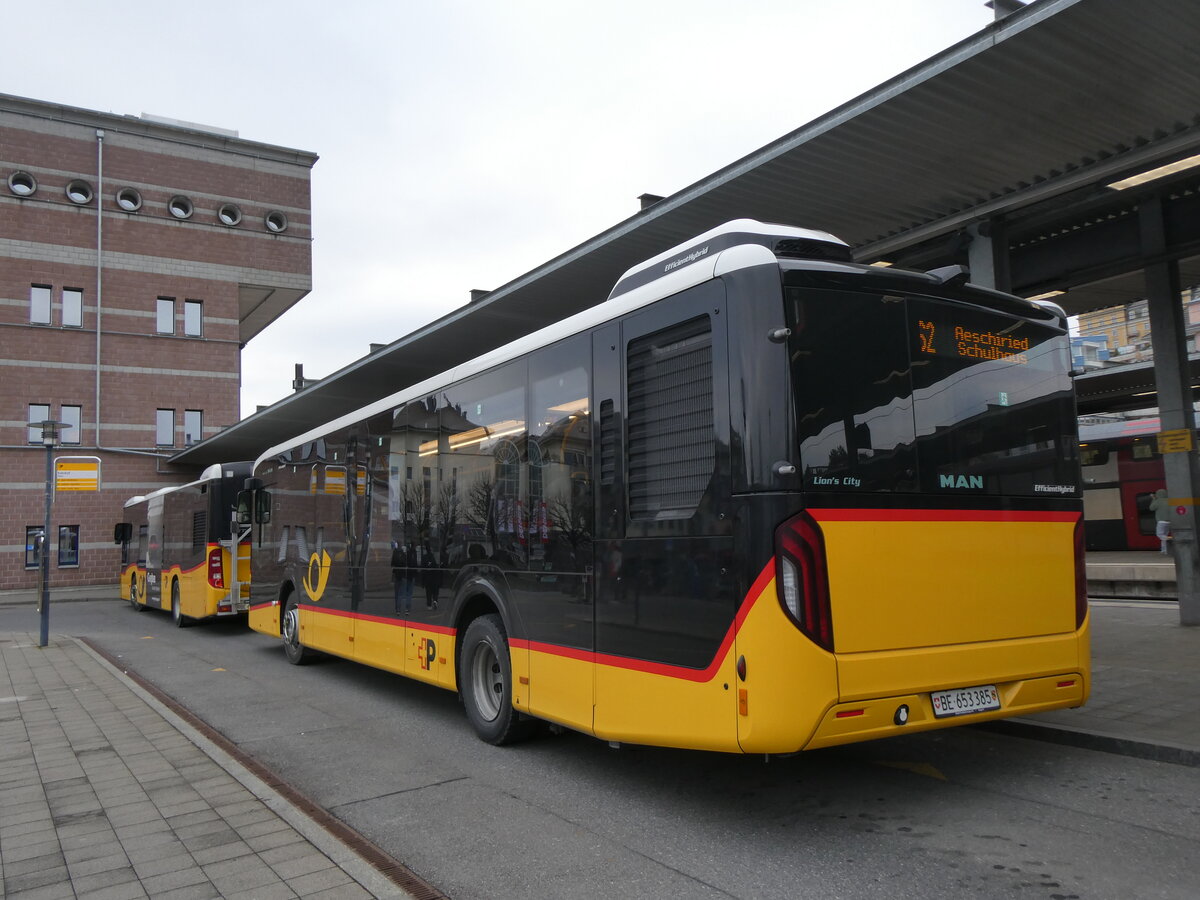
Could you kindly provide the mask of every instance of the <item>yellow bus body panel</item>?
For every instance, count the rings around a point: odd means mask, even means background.
[[[247,624],[254,631],[276,637],[280,637],[282,633],[280,617],[282,613],[282,607],[276,600],[271,602],[252,605],[248,613]]]
[[[841,654],[908,648],[922,648],[1075,632],[1073,525],[1065,521],[822,521],[818,514],[826,546],[836,651]]]
[[[533,643],[526,649],[522,645],[519,650],[527,660],[524,686],[516,674],[514,661],[514,682],[524,688],[519,704],[514,697],[514,705],[525,712],[590,734],[594,732],[594,679],[595,673],[594,654],[589,651],[579,651],[549,648]]]
[[[745,659],[746,678],[736,689],[745,692],[745,703],[738,697],[737,735],[740,749],[748,753],[779,753],[794,752],[804,747],[819,720],[837,697],[837,664],[834,656],[808,639],[785,614],[778,599],[773,562],[759,578],[746,601],[748,607],[736,638],[737,654]]]
[[[119,579],[119,584],[120,598],[125,601],[130,601],[130,586],[132,581],[137,581],[140,585],[144,580],[145,576],[145,572],[144,568],[140,568],[135,564],[129,564],[123,569]]]
[[[739,750],[737,742],[735,673],[731,642],[726,641],[710,669],[701,671],[654,664],[642,664],[635,660],[607,661],[600,655],[595,673],[596,688],[595,735],[606,740],[708,750],[735,752]]]

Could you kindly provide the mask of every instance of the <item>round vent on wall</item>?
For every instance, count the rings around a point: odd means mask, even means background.
[[[30,196],[36,192],[37,188],[37,184],[36,180],[30,173],[22,171],[18,171],[11,174],[8,178],[8,185],[11,192],[18,196]]]
[[[190,199],[181,195],[176,195],[169,200],[168,209],[173,217],[180,219],[188,219],[194,214],[194,207]]]

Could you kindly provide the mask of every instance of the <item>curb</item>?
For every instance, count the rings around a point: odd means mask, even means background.
[[[973,727],[1019,737],[1131,757],[1191,767],[1200,767],[1200,750],[1165,742],[1154,743],[1058,725],[1048,725],[1020,719],[1010,719],[981,723]]]

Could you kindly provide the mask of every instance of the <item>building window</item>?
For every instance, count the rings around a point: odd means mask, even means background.
[[[37,191],[37,184],[36,180],[30,173],[19,171],[10,175],[8,179],[9,190],[14,194],[23,197],[30,196]]]
[[[218,211],[218,217],[220,222],[227,226],[233,227],[240,224],[243,217],[240,209],[236,204],[228,203],[221,206]]]
[[[93,189],[89,183],[80,179],[75,179],[68,183],[65,190],[67,198],[73,203],[80,205],[85,205],[90,203],[94,195]]]
[[[124,211],[133,212],[140,209],[143,202],[140,193],[135,189],[131,187],[123,187],[116,192],[115,199],[118,206]]]
[[[203,415],[201,410],[185,410],[184,427],[184,434],[185,446],[190,446],[203,440],[202,429],[202,421]]]
[[[80,444],[82,439],[82,407],[77,405],[63,405],[61,409],[60,420],[63,424],[60,433],[60,443],[65,444]]]
[[[30,323],[35,324],[51,324],[51,287],[47,285],[36,285],[31,285],[30,298]]]
[[[58,567],[77,567],[79,563],[79,525],[59,526],[58,539]]]
[[[188,219],[193,215],[194,207],[190,199],[181,195],[173,196],[168,205],[168,209],[171,215],[179,219]]]
[[[29,404],[27,423],[38,423],[51,419],[50,413],[51,407],[47,404]],[[42,444],[42,430],[40,425],[35,426],[29,425],[27,439],[30,444]]]
[[[174,447],[174,409],[165,409],[159,408],[156,415],[156,442],[157,446]]]
[[[44,526],[40,525],[26,527],[25,556],[25,569],[37,569],[39,561],[38,553],[40,538],[44,532]]]
[[[172,298],[158,297],[157,304],[156,331],[161,334],[174,334],[175,304],[175,300]]]
[[[265,225],[268,231],[275,233],[282,233],[288,228],[288,221],[287,217],[283,212],[276,210],[268,213],[265,218]]]
[[[203,305],[202,301],[194,300],[186,300],[184,306],[184,335],[198,337],[202,335],[202,313]]]
[[[83,293],[82,289],[64,288],[62,292],[62,326],[67,327],[83,327]]]

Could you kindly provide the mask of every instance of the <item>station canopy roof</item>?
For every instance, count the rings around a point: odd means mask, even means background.
[[[1057,300],[1071,315],[1140,297],[1142,261],[1136,245],[1138,190],[1114,190],[1110,183],[1200,153],[1200,3],[1181,0],[1037,0],[936,56],[629,218],[462,308],[382,348],[171,458],[188,466],[253,458],[267,448],[460,362],[602,301],[624,270],[722,222],[741,217],[827,230],[847,241],[862,262],[887,260],[919,269],[961,260],[965,227],[1001,217],[1012,254],[1012,290],[1027,296],[1050,288],[1067,289]],[[1179,221],[1168,242],[1185,284],[1200,284],[1200,167],[1152,183]]]

